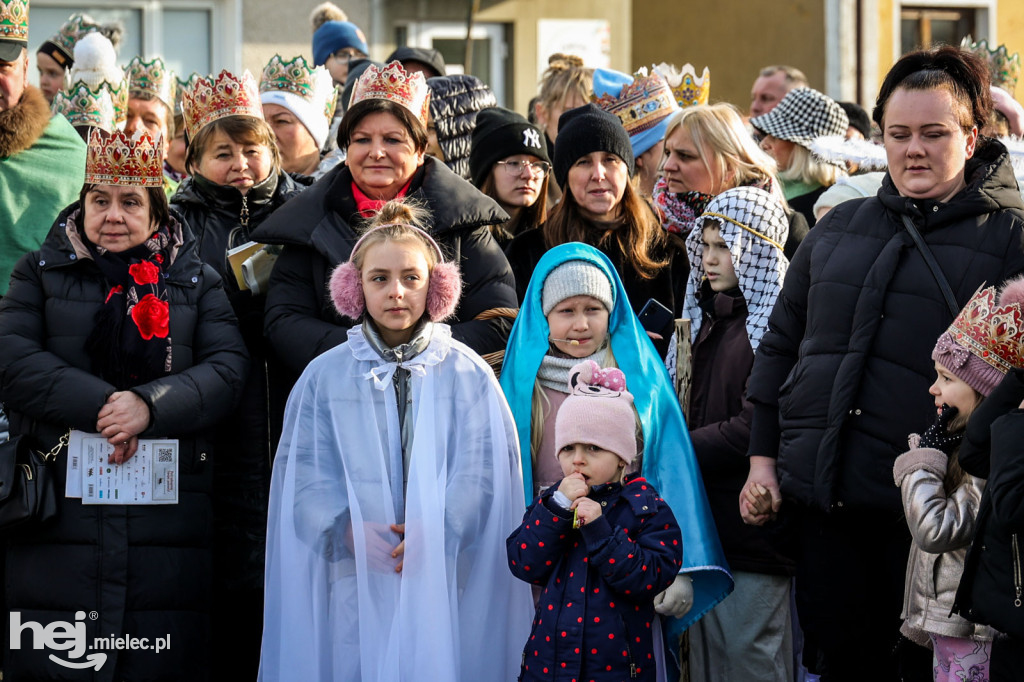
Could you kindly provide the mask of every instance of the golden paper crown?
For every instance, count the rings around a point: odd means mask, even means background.
[[[100,130],[93,129],[89,137],[86,160],[85,183],[91,184],[151,187],[161,187],[163,182],[163,157],[162,142],[159,137],[155,140],[146,132],[141,129],[132,136],[118,130],[109,135]]]
[[[662,74],[668,83],[678,104],[683,107],[708,104],[710,91],[710,76],[709,69],[705,67],[701,76],[698,77],[692,64],[687,63],[680,69],[663,62],[653,69]]]
[[[338,91],[328,70],[324,66],[314,67],[301,56],[296,57],[290,61],[286,61],[279,55],[275,55],[263,70],[260,82],[260,92],[284,92],[293,94],[308,102],[314,111],[322,112],[329,122],[333,117],[337,101]]]
[[[649,76],[646,67],[642,67],[633,76],[632,83],[624,85],[618,95],[614,96],[609,93],[593,98],[596,104],[606,111],[617,116],[630,137],[634,137],[658,124],[678,109],[671,90],[665,78],[655,70]]]
[[[74,47],[83,36],[100,28],[90,17],[82,14],[73,14],[61,27],[57,34],[48,40],[62,50],[70,59],[74,54]]]
[[[124,69],[129,82],[129,92],[133,97],[142,94],[157,98],[172,110],[174,105],[177,80],[173,72],[166,68],[164,61],[158,57],[147,62],[138,57],[134,57]]]
[[[176,83],[174,105],[173,107],[175,116],[182,115],[182,100],[185,89],[192,86],[201,77],[198,73],[194,72],[186,79],[175,78]]]
[[[1003,373],[1015,367],[1024,367],[1024,314],[1019,303],[1013,303],[1003,306],[997,306],[997,292],[995,286],[979,291],[965,306],[947,331],[958,344],[983,361]]]
[[[117,127],[116,114],[110,89],[101,86],[98,90],[91,89],[86,83],[78,81],[67,90],[60,91],[55,94],[51,109],[55,115],[63,115],[74,126],[89,126],[99,128],[108,133],[112,133]]]
[[[1013,96],[1021,73],[1021,62],[1019,53],[1014,53],[1010,55],[1005,45],[1000,45],[994,49],[990,49],[986,39],[975,43],[969,34],[961,43],[961,47],[975,54],[985,62],[990,72],[991,84],[1002,88]]]
[[[0,0],[0,39],[27,42],[28,38],[29,14],[29,0]]]
[[[263,120],[262,109],[257,83],[251,73],[247,70],[239,77],[223,69],[217,77],[191,79],[182,96],[182,111],[188,136],[192,140],[203,127],[221,118],[237,115],[248,116]]]
[[[418,72],[409,74],[398,61],[393,61],[380,68],[372,63],[359,78],[354,88],[350,103],[350,108],[360,101],[371,99],[379,99],[391,101],[404,107],[414,114],[426,127],[429,116],[429,97],[430,91],[423,74]]]

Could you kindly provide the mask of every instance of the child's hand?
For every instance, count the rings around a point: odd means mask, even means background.
[[[593,521],[602,515],[602,509],[599,503],[587,497],[581,497],[575,500],[571,508],[575,510],[578,519],[581,526],[586,525]]]
[[[579,498],[586,496],[589,490],[582,473],[573,473],[563,478],[558,488],[570,501],[574,501]]]
[[[405,531],[405,524],[390,524],[390,530],[398,534],[403,536],[403,538],[399,545],[392,550],[391,557],[394,559],[399,559],[398,564],[396,565],[394,570],[399,573],[403,570],[404,563],[405,541],[404,537]]]

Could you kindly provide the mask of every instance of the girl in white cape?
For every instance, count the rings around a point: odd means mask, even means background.
[[[532,599],[527,585],[514,579],[506,567],[504,540],[525,513],[516,428],[498,383],[486,363],[439,322],[454,312],[461,286],[458,267],[445,261],[435,241],[421,228],[415,210],[394,201],[386,205],[331,279],[332,298],[340,313],[363,322],[349,331],[348,342],[324,353],[309,365],[290,394],[273,474],[268,525],[265,618],[260,680],[391,682],[428,679],[445,681],[514,679],[519,669],[521,647],[530,630]]]

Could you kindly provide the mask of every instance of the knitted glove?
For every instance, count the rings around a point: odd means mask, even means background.
[[[922,448],[929,448],[939,450],[947,455],[951,455],[960,442],[963,436],[963,430],[951,434],[947,430],[948,424],[958,412],[957,408],[943,404],[935,421],[921,437],[918,446]]]
[[[692,608],[694,596],[691,578],[685,574],[678,574],[670,586],[655,597],[654,602],[655,611],[661,615],[678,618],[683,616]]]

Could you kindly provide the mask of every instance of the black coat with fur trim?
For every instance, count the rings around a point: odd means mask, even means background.
[[[332,269],[347,260],[361,230],[368,222],[357,213],[352,192],[352,176],[348,168],[340,165],[273,214],[252,233],[259,242],[285,245],[271,276],[266,313],[266,333],[276,354],[298,375],[315,356],[346,341],[348,329],[357,322],[336,312],[327,288]],[[496,203],[430,156],[414,175],[407,197],[424,205],[430,213],[428,229],[448,258],[458,263],[462,273],[463,293],[451,323],[453,336],[482,355],[503,352],[513,321],[504,316],[479,321],[473,318],[493,308],[518,308],[512,274],[508,262],[490,233],[489,226],[509,219]]]
[[[27,631],[19,649],[10,649],[4,637],[4,671],[6,679],[205,680],[212,638],[209,617],[213,573],[211,542],[212,515],[211,484],[218,453],[212,447],[212,430],[230,411],[240,395],[249,359],[219,275],[198,259],[186,228],[185,241],[166,271],[166,289],[170,306],[170,336],[173,340],[171,374],[131,389],[149,405],[151,422],[141,436],[179,438],[179,502],[171,506],[86,505],[63,496],[66,483],[66,450],[52,467],[56,482],[59,515],[53,521],[3,534],[6,551],[5,607],[21,614],[22,622],[75,621],[75,611],[96,612],[99,618],[83,620],[87,637],[171,637],[168,651],[110,650],[101,669],[78,676],[48,660],[48,650],[31,648]],[[95,433],[98,413],[115,388],[92,372],[92,360],[83,347],[110,286],[82,245],[76,246],[65,229],[79,207],[77,202],[61,213],[40,249],[24,256],[17,265],[7,294],[0,303],[0,395],[11,417],[11,434],[29,434],[48,450],[69,427]]]
[[[982,284],[993,285],[1024,271],[1024,208],[1006,150],[999,142],[982,143],[966,167],[967,186],[946,203],[902,197],[887,174],[877,196],[838,205],[814,227],[797,251],[756,356],[747,392],[754,408],[749,454],[777,457],[781,488],[785,498],[825,510],[840,506],[901,513],[901,500],[891,475],[894,460],[905,448],[907,433],[924,431],[934,419],[934,407],[927,389],[934,379],[931,348],[954,318],[932,274],[902,222],[902,215],[913,220],[962,307]]]

